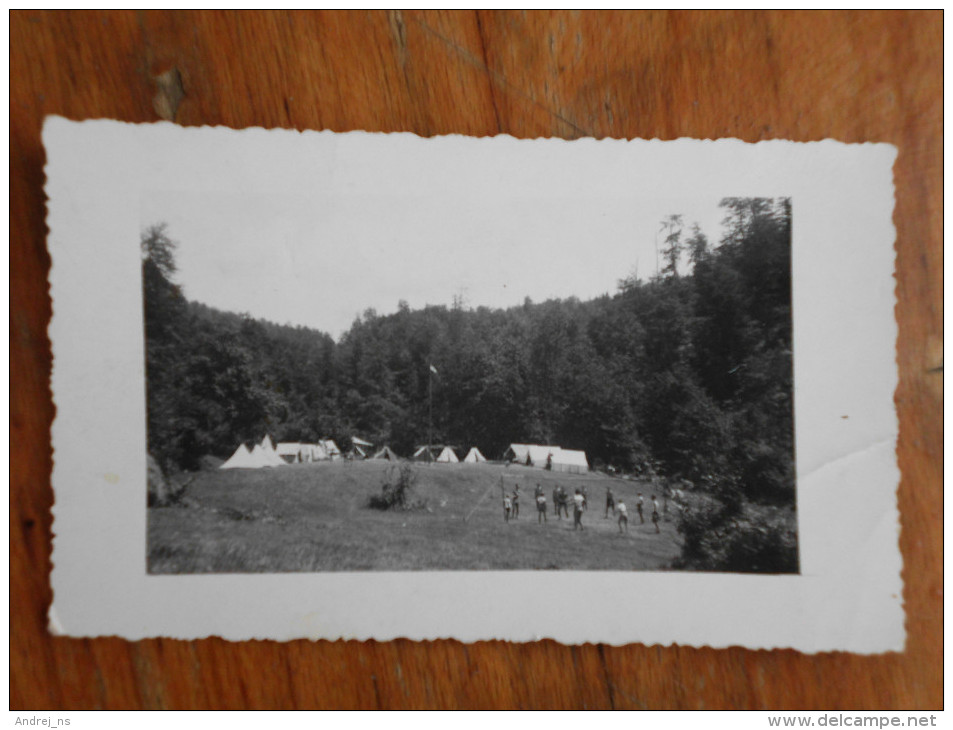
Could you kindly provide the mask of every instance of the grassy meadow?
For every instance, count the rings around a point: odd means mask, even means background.
[[[366,506],[370,495],[379,494],[386,479],[396,480],[397,466],[385,461],[288,465],[274,469],[210,471],[197,472],[177,505],[148,509],[148,571],[155,574],[188,573],[440,570],[656,570],[668,568],[681,551],[672,514],[663,518],[658,535],[651,521],[650,484],[593,474],[583,475],[557,474],[527,467],[496,464],[414,464],[418,480],[411,498],[425,502],[425,509],[380,511]],[[551,491],[559,483],[571,493],[582,484],[588,487],[590,507],[583,517],[584,532],[573,532],[572,518],[558,520],[553,512]],[[606,486],[629,506],[629,532],[620,535],[615,517],[604,518]],[[521,494],[519,519],[504,523],[500,488],[501,478],[509,494],[518,483]],[[545,488],[549,521],[539,525],[532,494],[537,481]],[[645,524],[639,524],[634,498],[640,490],[646,499]]]

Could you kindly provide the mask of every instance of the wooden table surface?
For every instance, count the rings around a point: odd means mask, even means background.
[[[593,708],[934,709],[942,707],[942,160],[942,15],[938,12],[649,12],[643,13],[367,12],[145,12],[65,13],[14,11],[11,15],[11,311],[11,483],[10,506],[11,709],[212,708]],[[45,627],[50,599],[51,418],[48,274],[41,122],[45,114],[149,122],[164,116],[184,125],[250,126],[531,137],[737,137],[751,142],[764,139],[880,141],[896,144],[898,345],[902,537],[908,640],[905,652],[872,657],[683,647],[481,643],[246,642],[51,638]]]

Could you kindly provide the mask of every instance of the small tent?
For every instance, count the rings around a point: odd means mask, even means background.
[[[351,450],[347,454],[347,458],[353,460],[363,460],[367,458],[366,452],[358,445],[354,443]]]
[[[469,451],[465,457],[464,460],[465,463],[474,463],[485,462],[486,460],[478,448],[474,446]]]
[[[268,434],[266,434],[261,442],[262,448],[268,451],[275,451],[275,447],[273,442]]]
[[[392,461],[396,461],[399,458],[389,447],[385,445],[376,453],[374,455],[371,459],[384,459]]]
[[[363,447],[370,447],[374,445],[372,443],[355,436],[354,435],[351,439],[353,445]]]
[[[459,460],[454,451],[449,446],[445,446],[435,460],[439,463],[458,463]]]
[[[223,463],[219,468],[222,469],[247,468],[252,468],[251,454],[243,442],[239,446],[230,458]]]

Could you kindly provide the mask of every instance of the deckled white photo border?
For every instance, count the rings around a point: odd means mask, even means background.
[[[44,125],[48,205],[55,422],[52,427],[54,507],[51,631],[73,636],[273,638],[432,639],[593,642],[794,648],[807,652],[842,650],[863,653],[902,650],[905,640],[897,502],[895,306],[892,145],[714,141],[528,140],[349,133],[183,128],[170,124],[134,125],[105,121],[75,123],[54,116]],[[798,521],[802,573],[793,577],[671,572],[430,572],[153,576],[146,574],[145,406],[139,216],[141,196],[148,190],[250,194],[297,194],[310,176],[332,175],[341,189],[385,195],[414,175],[452,186],[455,173],[503,159],[517,159],[529,182],[533,175],[588,175],[595,195],[641,194],[677,198],[724,196],[792,197],[793,205],[793,290]]]

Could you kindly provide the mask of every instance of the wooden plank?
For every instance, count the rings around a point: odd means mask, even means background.
[[[942,28],[940,12],[592,12],[74,12],[11,12],[11,332],[11,709],[228,708],[625,708],[924,709],[941,707],[942,627],[942,239]],[[897,145],[897,305],[902,533],[909,638],[905,653],[874,657],[675,647],[566,647],[547,641],[534,644],[275,642],[77,640],[50,637],[46,631],[51,520],[49,427],[55,412],[48,388],[51,359],[46,332],[49,316],[41,125],[44,114],[156,121],[156,76],[177,69],[185,93],[174,115],[177,123],[476,135],[707,138],[884,141]]]

